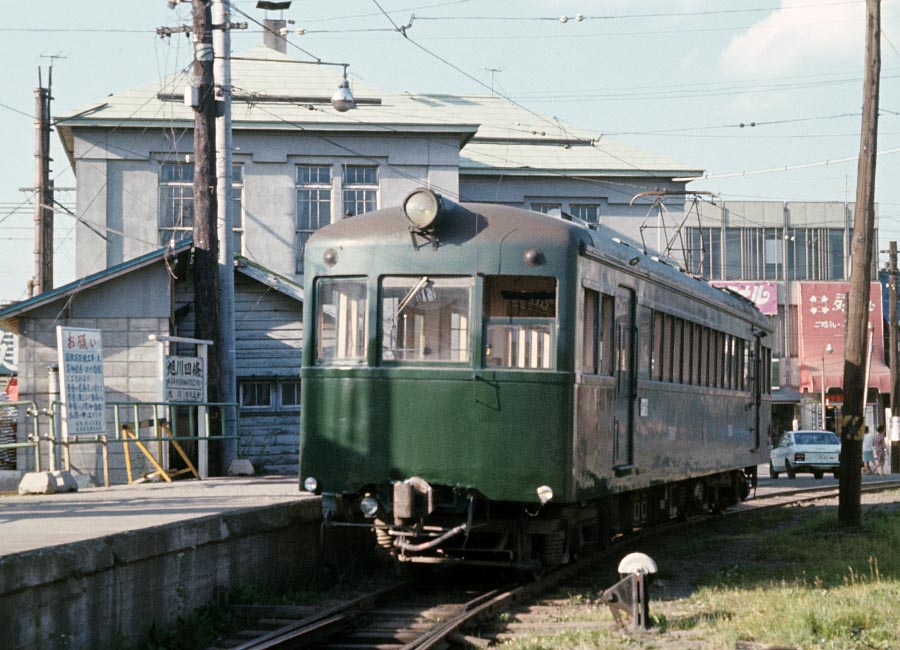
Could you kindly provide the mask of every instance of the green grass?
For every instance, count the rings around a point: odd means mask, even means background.
[[[861,528],[845,532],[838,527],[836,508],[791,508],[708,524],[700,536],[696,530],[658,542],[649,552],[660,567],[658,593],[651,592],[650,612],[656,628],[647,635],[629,635],[609,629],[610,615],[595,603],[601,590],[617,579],[611,575],[598,576],[594,592],[568,596],[574,600],[594,601],[594,607],[585,609],[584,620],[605,620],[596,631],[522,639],[504,646],[510,650],[537,650],[547,648],[612,648],[733,650],[739,641],[797,649],[886,650],[900,647],[900,523],[900,511],[864,508]],[[681,572],[694,577],[690,596],[665,600],[665,583]]]

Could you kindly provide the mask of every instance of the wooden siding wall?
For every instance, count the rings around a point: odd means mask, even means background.
[[[240,273],[235,273],[236,372],[239,398],[241,381],[271,381],[276,392],[278,381],[296,381],[300,378],[302,334],[302,303]],[[258,471],[273,473],[296,474],[298,465],[300,414],[298,409],[281,408],[277,401],[271,409],[241,409],[240,426],[239,457],[251,460]],[[176,318],[177,335],[193,337],[194,311],[192,307]],[[176,290],[175,303],[176,312],[193,301],[193,291],[190,282],[179,283]]]
[[[278,291],[238,273],[235,282],[236,370],[238,382],[250,379],[296,381],[300,378],[303,327],[302,320],[302,304]],[[240,455],[252,461],[257,468],[284,474],[294,474],[298,472],[300,410],[281,407],[277,402],[274,408],[259,411],[242,409]],[[273,389],[279,390],[277,383]]]

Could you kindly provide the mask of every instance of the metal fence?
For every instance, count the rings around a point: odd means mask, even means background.
[[[0,403],[5,415],[18,423],[25,422],[26,436],[16,433],[18,440],[0,440],[0,454],[18,455],[19,449],[30,449],[34,460],[24,459],[27,469],[42,472],[42,458],[46,458],[50,470],[62,469],[70,470],[73,446],[94,445],[100,448],[104,485],[110,486],[110,445],[121,445],[128,484],[155,477],[170,482],[174,476],[190,473],[197,478],[207,478],[209,445],[223,441],[239,439],[239,408],[237,403],[213,402],[107,402],[111,415],[107,420],[110,432],[87,435],[64,435],[65,403],[57,401],[52,403],[49,409],[40,409],[34,401]],[[135,449],[154,470],[135,478],[132,454]],[[169,459],[174,450],[186,467],[173,469]],[[229,434],[226,428],[229,421],[234,422],[235,433]],[[197,448],[187,451],[193,444]]]

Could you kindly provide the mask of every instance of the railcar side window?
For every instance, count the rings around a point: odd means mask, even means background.
[[[469,360],[469,316],[473,279],[468,277],[385,277],[381,282],[382,360],[406,362],[465,362]]]
[[[599,325],[598,321],[599,305],[599,292],[585,287],[583,294],[584,298],[583,311],[584,309],[583,326],[582,371],[587,374],[597,374],[598,370],[597,355],[597,342],[599,338]]]
[[[485,280],[483,310],[485,327],[484,338],[484,364],[489,367],[543,369],[549,369],[555,366],[555,343],[557,310],[556,291],[556,280],[552,278],[509,276],[487,276]]]
[[[321,278],[316,282],[316,302],[317,306],[316,327],[316,359],[318,363],[348,363],[365,361],[368,324],[367,313],[366,280],[362,278]]]
[[[609,376],[613,375],[615,367],[615,355],[614,351],[615,335],[615,299],[613,295],[603,293],[601,300],[600,365],[600,373]]]

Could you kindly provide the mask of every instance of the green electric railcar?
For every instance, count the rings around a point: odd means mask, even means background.
[[[567,562],[585,542],[605,543],[617,533],[699,509],[724,507],[743,499],[767,455],[770,322],[750,302],[572,221],[511,207],[487,204],[455,204],[428,190],[416,190],[397,208],[379,210],[321,228],[306,245],[300,473],[303,488],[322,494],[326,526],[367,523],[399,561],[427,563],[462,562],[506,565],[524,569]]]

